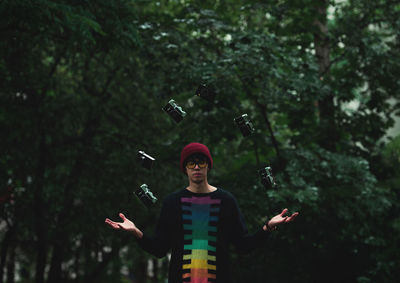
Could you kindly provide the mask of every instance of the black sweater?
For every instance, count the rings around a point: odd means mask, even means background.
[[[211,282],[226,283],[232,282],[229,263],[229,246],[231,242],[239,253],[246,253],[259,246],[261,242],[270,235],[261,229],[253,235],[249,235],[245,223],[234,196],[225,190],[218,189],[214,192],[199,194],[184,189],[169,195],[165,198],[155,230],[154,237],[150,237],[145,234],[138,241],[139,245],[146,251],[158,257],[164,257],[168,251],[172,249],[171,259],[169,269],[169,283],[180,283],[184,282],[201,283]]]

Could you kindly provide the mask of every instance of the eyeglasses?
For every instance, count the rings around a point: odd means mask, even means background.
[[[186,162],[186,167],[189,169],[194,169],[198,164],[199,168],[205,168],[208,164],[207,160],[201,159],[202,160],[197,159],[195,160],[190,160]]]

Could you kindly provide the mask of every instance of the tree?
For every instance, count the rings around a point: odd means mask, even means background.
[[[388,217],[397,200],[396,186],[387,184],[394,175],[388,169],[382,143],[376,143],[393,123],[391,115],[398,110],[398,105],[389,105],[386,100],[398,97],[399,43],[399,5],[388,0],[371,3],[364,1],[330,2],[324,1],[271,1],[267,3],[231,1],[170,1],[150,2],[121,0],[104,2],[38,1],[3,1],[1,7],[1,98],[0,125],[3,135],[0,144],[5,149],[0,157],[1,184],[13,187],[14,202],[3,203],[1,218],[9,224],[2,229],[1,271],[10,266],[9,282],[13,281],[12,271],[15,261],[24,267],[26,281],[68,282],[121,281],[120,266],[127,266],[144,282],[147,255],[139,250],[129,235],[118,235],[105,228],[104,219],[123,211],[147,232],[159,210],[159,205],[147,211],[132,193],[141,184],[146,182],[159,199],[182,186],[187,180],[177,169],[180,150],[187,142],[200,141],[210,146],[216,166],[211,175],[211,183],[230,190],[237,196],[251,231],[257,230],[267,216],[275,214],[283,205],[302,213],[295,224],[273,237],[274,246],[266,246],[246,260],[235,258],[235,263],[243,268],[234,271],[239,281],[264,282],[266,265],[269,279],[280,282],[341,281],[392,281],[397,267],[390,250],[397,238],[384,232],[396,231],[397,220],[381,223],[377,219]],[[259,182],[256,169],[271,164],[279,186],[278,190],[266,191]],[[161,109],[172,98],[189,114],[178,125]],[[248,113],[256,129],[252,136],[244,138],[233,122],[233,118]],[[136,161],[137,150],[143,150],[158,159],[154,171],[145,171]],[[216,98],[212,103],[193,95],[199,83],[205,83],[215,90]],[[356,111],[346,107],[351,100],[359,103]],[[289,265],[294,267],[291,273],[281,271]]]

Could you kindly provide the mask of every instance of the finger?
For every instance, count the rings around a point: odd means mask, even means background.
[[[287,222],[287,223],[292,221],[293,219],[293,217],[291,216],[288,218],[287,219],[285,222]]]
[[[115,229],[117,229],[120,227],[117,225],[118,224],[108,219],[107,218],[105,222],[110,226]]]
[[[108,224],[115,224],[115,222],[109,219],[107,219],[104,221]]]
[[[112,223],[113,223],[113,221],[107,218],[106,217],[105,222],[109,224]]]
[[[293,221],[295,217],[300,213],[297,212],[295,213],[293,213],[287,220],[287,222],[289,222]]]
[[[123,213],[120,213],[119,215],[122,220],[125,221],[126,219],[126,218]]]
[[[285,213],[286,214],[288,211],[288,210],[286,207],[285,209],[283,209],[280,215],[283,217]]]
[[[110,223],[110,226],[115,229],[120,229],[120,226],[116,223]]]

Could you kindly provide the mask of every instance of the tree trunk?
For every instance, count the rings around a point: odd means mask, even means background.
[[[104,274],[104,271],[107,266],[112,260],[115,257],[119,255],[119,247],[117,248],[113,248],[111,252],[103,254],[103,258],[101,262],[96,265],[90,272],[85,275],[85,282],[96,282],[100,279],[100,275]]]
[[[15,250],[16,246],[15,245],[15,241],[11,240],[11,243],[9,249],[9,254],[7,262],[7,283],[14,283],[15,281]]]
[[[138,264],[136,265],[135,272],[136,283],[141,283],[148,282],[147,278],[147,258],[144,256],[142,256],[139,260]]]
[[[35,228],[38,241],[37,242],[37,255],[36,264],[35,283],[44,283],[44,274],[47,257],[47,244],[46,221],[44,218],[45,214],[44,208],[43,191],[45,175],[47,164],[48,147],[46,143],[46,131],[43,126],[44,116],[38,111],[37,115],[38,117],[37,130],[40,134],[39,155],[36,176],[36,181],[34,197]],[[34,94],[31,96],[36,98],[33,101],[33,107],[40,109],[47,91],[50,85],[51,80],[57,67],[60,62],[63,55],[69,46],[65,45],[62,51],[57,56],[52,66],[49,71],[47,83],[43,87],[41,90],[41,96]]]
[[[48,280],[49,283],[57,283],[61,281],[62,275],[62,271],[61,266],[64,255],[64,250],[66,247],[68,240],[68,236],[69,212],[72,208],[73,198],[72,187],[76,187],[79,179],[81,175],[82,165],[81,154],[78,154],[77,160],[74,167],[71,172],[69,181],[64,192],[64,203],[63,208],[59,215],[57,223],[57,227],[54,235],[52,256],[51,259],[49,275]]]
[[[153,258],[152,260],[153,262],[153,281],[154,283],[158,283],[159,272],[158,271],[158,259]]]
[[[330,63],[330,47],[327,23],[327,16],[328,0],[321,0],[317,2],[316,13],[316,18],[313,23],[316,30],[314,33],[314,41],[316,57],[319,68],[319,77],[321,81],[326,81],[329,75]],[[320,133],[319,142],[321,146],[331,151],[335,151],[338,135],[335,120],[335,113],[334,98],[333,94],[328,94],[317,102],[319,112],[320,128]]]
[[[2,244],[0,262],[0,282],[3,283],[4,271],[6,264],[7,256],[11,241],[15,234],[14,231],[15,231],[14,227],[10,227],[5,234]]]
[[[53,250],[49,274],[48,283],[59,283],[62,277],[61,271],[61,266],[68,240],[68,226],[72,221],[70,218],[70,212],[73,208],[74,190],[78,187],[84,167],[83,159],[84,160],[85,153],[89,152],[98,127],[100,123],[102,106],[111,98],[107,91],[117,72],[120,67],[118,67],[110,73],[106,82],[101,92],[97,92],[95,89],[91,90],[97,97],[101,97],[100,107],[92,110],[88,116],[89,117],[85,124],[84,130],[82,136],[82,144],[77,148],[75,162],[70,172],[67,183],[64,188],[63,201],[62,207],[57,218],[57,225],[55,233],[54,232]],[[89,87],[86,84],[85,87]]]
[[[83,136],[83,145],[77,150],[75,163],[69,175],[67,184],[66,184],[64,189],[62,209],[58,215],[56,232],[54,234],[53,249],[49,274],[48,283],[59,283],[62,276],[61,264],[64,256],[64,252],[68,241],[68,226],[72,221],[70,218],[70,212],[73,208],[74,193],[74,189],[78,187],[84,166],[83,160],[85,152],[89,151],[93,138],[95,134],[95,130],[98,126],[99,121],[97,117],[95,120],[88,120]]]
[[[44,133],[42,133],[39,148],[39,156],[37,170],[36,175],[36,179],[34,197],[34,203],[35,225],[35,230],[37,238],[37,244],[36,248],[37,254],[36,262],[35,283],[44,283],[44,273],[46,262],[46,234],[44,214],[43,188],[44,184],[44,179],[46,164],[47,151],[47,147],[45,143],[45,138]]]

